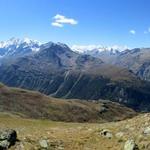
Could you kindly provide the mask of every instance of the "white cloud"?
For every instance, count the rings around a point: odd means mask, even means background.
[[[134,35],[136,34],[136,31],[134,30],[130,30],[130,33]]]
[[[52,22],[52,24],[50,25],[57,27],[63,27],[63,24],[61,24],[56,22]]]
[[[62,15],[58,14],[53,17],[54,20],[51,25],[54,26],[59,27],[63,27],[65,23],[66,24],[74,25],[78,24],[78,20],[77,22],[76,20],[72,18],[68,18]]]

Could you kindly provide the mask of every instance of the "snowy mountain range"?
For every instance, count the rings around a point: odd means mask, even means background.
[[[28,54],[32,52],[35,52],[39,50],[41,45],[41,43],[35,40],[33,40],[26,38],[22,39],[12,38],[6,41],[1,41],[0,44],[0,57],[16,56],[20,56]]]
[[[71,49],[80,53],[88,53],[86,54],[91,53],[100,53],[109,52],[113,54],[124,51],[125,50],[129,48],[126,46],[120,46],[116,45],[110,46],[96,45],[74,45],[70,48],[73,48]]]
[[[56,97],[64,98],[79,99],[87,99],[92,100],[107,99],[124,104],[133,108],[136,110],[140,110],[145,111],[150,110],[150,105],[149,101],[150,97],[150,83],[145,81],[150,81],[150,48],[144,49],[139,48],[131,50],[124,50],[117,47],[116,48],[104,47],[100,46],[94,47],[94,46],[90,49],[84,48],[81,52],[77,51],[77,46],[71,49],[65,44],[61,43],[55,43],[51,42],[43,44],[34,40],[26,39],[21,40],[13,38],[5,42],[0,43],[0,54],[2,58],[0,62],[0,82],[13,87],[19,87],[27,89],[39,91],[39,92]],[[95,52],[90,57],[89,53]]]
[[[0,44],[0,56],[1,58],[5,57],[16,56],[14,57],[27,55],[33,52],[35,53],[41,49],[48,47],[52,44],[56,44],[52,42],[51,42],[44,44],[36,40],[32,40],[28,38],[20,39],[16,38],[12,38],[6,41],[1,41]],[[121,47],[116,45],[111,47],[108,46],[94,45],[80,46],[82,45],[74,45],[70,47],[72,50],[78,53],[88,54],[96,57],[100,57],[100,56],[105,54],[106,55],[114,55],[119,53],[127,49],[127,47],[125,46]],[[66,46],[66,45],[61,43],[57,43],[57,44],[62,46]]]

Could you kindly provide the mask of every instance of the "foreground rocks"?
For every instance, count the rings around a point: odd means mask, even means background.
[[[48,143],[47,140],[40,140],[39,143],[41,148],[48,149],[49,145],[48,147]]]
[[[0,131],[0,150],[7,150],[10,146],[14,145],[17,140],[17,134],[15,130],[9,129],[8,130]]]
[[[19,139],[14,146],[8,146],[11,145],[9,138],[13,139],[12,136],[15,131],[7,132],[2,131],[0,135],[0,142],[2,150],[7,150],[7,148],[10,147],[8,150],[150,150],[150,136],[149,132],[150,122],[150,114],[142,114],[134,118],[118,122],[113,122],[100,124],[86,123],[74,123],[56,122],[44,120],[21,119],[21,117],[2,115],[0,117],[0,129],[3,129],[5,127],[10,128],[14,128],[17,132],[17,136]],[[16,136],[15,137],[16,140]]]
[[[139,150],[139,149],[134,140],[132,139],[126,141],[124,146],[124,150]]]
[[[143,135],[150,135],[150,126],[145,128],[143,133],[145,134]]]

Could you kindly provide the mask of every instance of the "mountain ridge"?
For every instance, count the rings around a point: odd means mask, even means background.
[[[0,67],[0,81],[9,86],[21,87],[26,89],[39,91],[45,94],[53,96],[59,98],[63,98],[92,99],[97,100],[101,98],[103,99],[107,99],[124,104],[133,108],[137,110],[147,111],[150,109],[148,103],[150,95],[149,90],[150,86],[143,81],[139,79],[131,72],[125,69],[104,63],[101,59],[93,57],[89,55],[83,55],[72,51],[69,47],[64,44],[54,43],[48,43],[48,48],[46,47],[31,55],[20,57],[12,61],[2,63]]]
[[[121,120],[135,116],[137,113],[131,109],[119,104],[108,101],[101,101],[97,102],[91,101],[83,101],[75,99],[70,100],[60,99],[49,97],[38,92],[35,92],[21,89],[17,88],[11,88],[4,85],[0,83],[0,112],[17,115],[22,117],[25,118],[42,119],[46,119],[56,121],[77,122],[104,122]],[[113,116],[112,118],[108,118],[111,113]]]
[[[31,50],[29,51],[31,52],[35,52],[41,50],[39,49],[48,48],[51,44],[55,44],[54,42],[42,43],[36,40],[33,40],[29,38],[25,38],[21,39],[13,37],[6,41],[1,41],[0,44],[0,48],[1,52],[0,53],[0,57],[8,56],[12,56],[14,51],[14,50],[19,52],[18,49],[20,46],[25,52],[24,47],[26,47]],[[118,53],[127,49],[127,47],[125,46],[116,46],[118,45],[112,46],[92,45],[86,46],[82,46],[74,45],[72,46],[71,47],[72,51],[86,54],[95,53],[107,52],[113,54]],[[68,45],[59,42],[55,43],[58,44],[62,46],[66,46]]]

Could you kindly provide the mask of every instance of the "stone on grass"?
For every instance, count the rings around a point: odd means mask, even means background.
[[[111,133],[112,132],[106,129],[102,129],[104,130],[100,131],[100,135],[107,138],[111,139],[113,136],[113,134]]]
[[[47,140],[40,140],[39,143],[41,148],[47,149],[48,148],[48,144]]]
[[[124,146],[124,150],[139,150],[138,147],[133,139],[128,140],[126,141]]]
[[[150,127],[147,127],[145,128],[143,133],[146,135],[150,135]]]
[[[9,129],[7,130],[1,130],[0,133],[0,150],[4,150],[9,148],[10,146],[14,145],[17,140],[17,134],[15,130]]]

